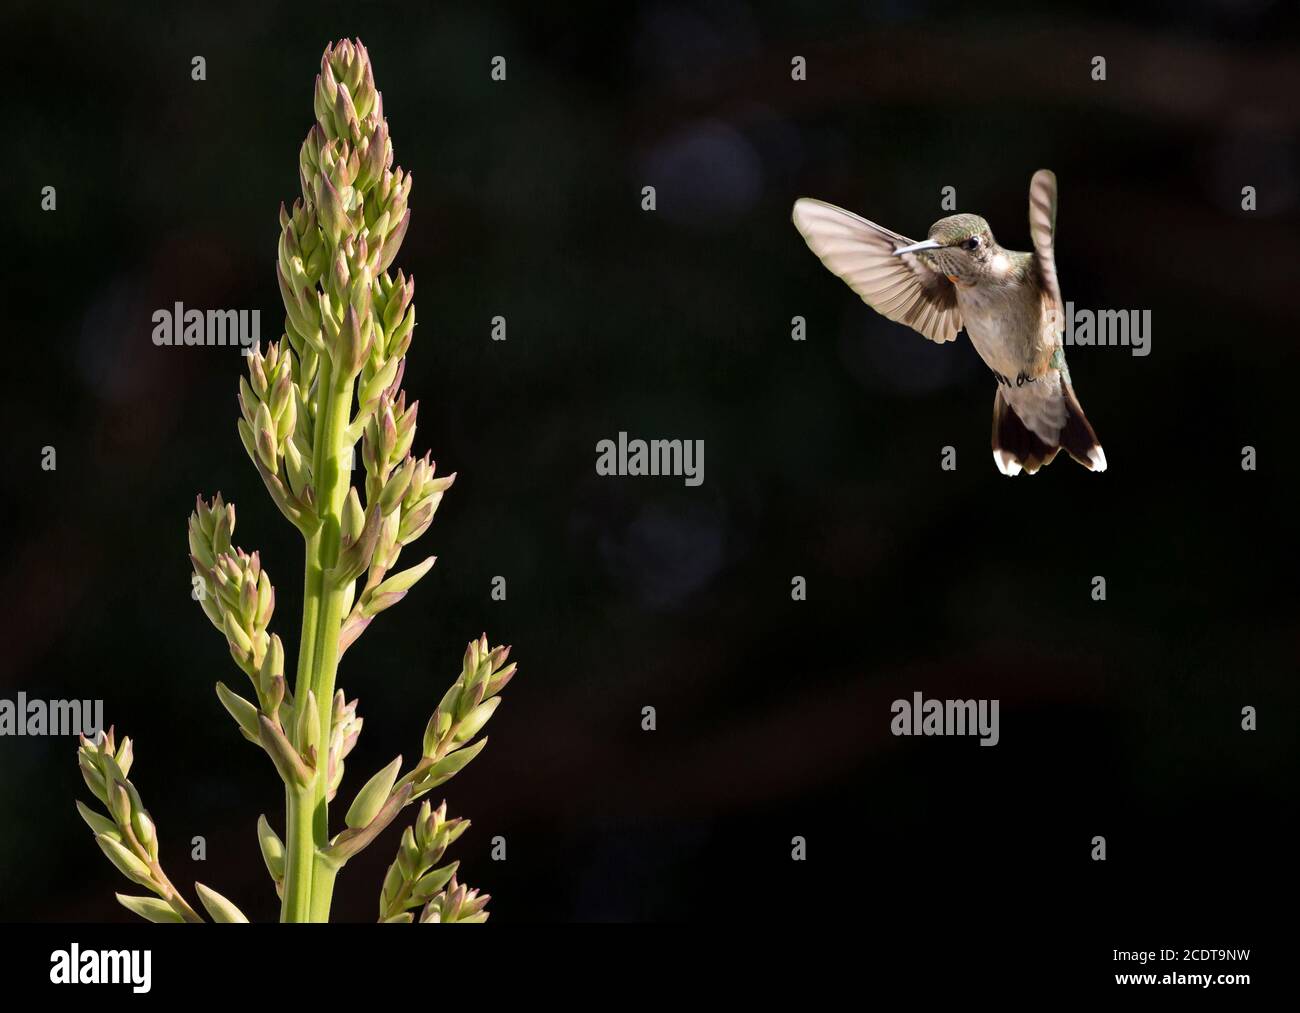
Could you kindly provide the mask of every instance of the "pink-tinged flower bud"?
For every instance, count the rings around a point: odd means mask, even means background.
[[[381,98],[375,86],[372,65],[364,46],[357,42],[357,48],[361,55],[362,74],[358,85],[352,89],[359,115],[368,118],[382,119],[382,111]]]
[[[345,499],[341,518],[340,533],[343,545],[348,545],[355,541],[360,534],[365,524],[365,513],[361,505],[356,488],[351,487]]]
[[[393,458],[393,450],[396,444],[398,437],[391,404],[384,404],[381,400],[381,412],[379,418],[379,442],[377,455],[382,465],[386,467]]]
[[[261,402],[258,407],[254,427],[254,431],[259,458],[268,470],[274,474],[278,469],[277,441],[274,423],[270,411],[265,402]]]
[[[360,123],[348,86],[344,84],[340,84],[337,89],[333,106],[333,118],[336,135],[347,139],[354,144],[360,140]]]
[[[275,597],[274,589],[266,572],[262,571],[258,576],[257,585],[257,605],[254,617],[255,627],[260,631],[264,631],[269,623],[274,610]]]
[[[283,447],[285,467],[291,491],[295,497],[302,498],[305,490],[311,480],[311,467],[305,456],[301,453],[293,439],[286,439]]]
[[[332,113],[334,103],[337,96],[338,86],[333,70],[328,60],[322,60],[321,73],[317,76],[314,94],[314,111],[318,122],[327,137],[332,138],[336,136]]]
[[[246,629],[255,631],[258,607],[258,589],[256,581],[246,577],[241,581],[238,605],[239,618]]]
[[[258,686],[260,694],[270,706],[268,713],[273,712],[279,705],[283,698],[284,688],[283,672],[284,668],[284,653],[282,643],[278,635],[272,634],[270,638],[259,672]],[[277,691],[276,682],[279,678],[279,687]]]
[[[378,183],[382,174],[391,163],[392,151],[386,123],[378,123],[369,134],[362,137],[358,146],[359,166],[354,185],[364,192],[368,192]]]
[[[410,213],[408,208],[401,216],[394,227],[388,232],[383,245],[382,255],[379,259],[379,271],[386,271],[397,255],[409,225]]]
[[[382,514],[386,516],[391,513],[397,508],[409,487],[415,468],[415,462],[410,457],[406,457],[403,463],[389,477],[384,486],[379,498],[379,507]]]
[[[231,538],[235,524],[235,513],[233,503],[223,509],[214,509],[215,523],[211,542],[214,555],[218,556],[231,550]]]
[[[294,399],[293,379],[290,369],[281,369],[273,387],[270,392],[269,403],[272,417],[278,424],[284,417],[286,411],[290,409]]]
[[[316,176],[314,183],[314,192],[315,204],[323,232],[332,246],[338,246],[348,224],[341,195],[324,173]]]

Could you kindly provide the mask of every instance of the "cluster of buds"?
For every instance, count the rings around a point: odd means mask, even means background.
[[[264,356],[258,348],[249,355],[249,378],[240,380],[239,402],[242,416],[238,423],[238,430],[243,444],[273,499],[284,515],[302,530],[309,531],[315,523],[315,492],[312,486],[311,456],[313,452],[309,427],[299,425],[299,417],[308,417],[309,403],[297,385],[297,360],[288,345],[272,342]]]
[[[450,845],[469,828],[469,821],[462,819],[446,820],[446,801],[435,811],[427,800],[421,807],[414,825],[404,830],[396,858],[387,871],[380,898],[380,922],[410,922],[414,919],[409,910],[429,903],[455,876],[459,863],[455,862],[435,868]]]
[[[313,465],[321,462],[314,443],[324,397],[355,384],[357,412],[344,429],[347,446],[362,440],[366,472],[364,508],[357,490],[349,489],[340,518],[341,552],[329,578],[347,591],[347,614],[339,641],[342,653],[379,612],[400,600],[434,563],[432,558],[389,578],[401,548],[424,533],[454,475],[435,478],[433,460],[412,458],[418,403],[408,404],[401,383],[415,322],[414,278],[388,272],[408,228],[411,175],[393,167],[393,148],[365,46],[346,40],[326,48],[315,87],[315,123],[298,154],[302,197],[289,212],[282,208],[277,275],[286,310],[285,343],[250,361],[250,382],[241,385],[241,437],[279,508],[307,535],[320,523]],[[285,409],[281,384],[294,391],[294,409]],[[329,364],[329,390],[321,390],[320,362]],[[353,582],[363,574],[367,576],[360,594]]]
[[[358,188],[366,191],[379,180],[392,163],[392,150],[382,109],[382,95],[376,88],[367,51],[359,41],[343,40],[327,47],[322,57],[321,72],[316,79],[314,106],[322,141],[341,142],[335,153],[342,161],[353,163],[352,174]],[[305,196],[312,197],[311,178],[305,171],[302,176]],[[314,150],[319,152],[325,145],[317,144]]]
[[[411,343],[415,321],[413,300],[415,291],[415,279],[406,277],[400,269],[395,277],[385,273],[379,275],[372,293],[372,309],[376,319],[381,325],[376,331],[370,355],[362,371],[358,402],[363,408],[374,403],[380,391],[400,381],[399,368]]]
[[[447,781],[474,759],[487,743],[487,737],[466,745],[485,725],[500,703],[499,694],[516,672],[516,664],[504,665],[511,649],[506,645],[490,649],[484,634],[479,640],[470,641],[464,654],[461,673],[435,709],[425,729],[421,759],[414,769],[398,783],[398,787],[408,784],[414,788],[413,798],[417,798]]]
[[[367,473],[367,499],[378,506],[373,542],[367,546],[367,580],[344,622],[340,636],[340,652],[345,651],[379,613],[399,602],[436,561],[434,556],[389,577],[388,572],[395,566],[402,548],[419,538],[431,524],[443,496],[455,481],[456,475],[438,476],[430,453],[416,460],[407,451],[413,433],[418,401],[406,409],[404,392],[394,404],[381,397],[382,411],[377,413],[366,433],[363,452]],[[344,538],[362,526],[365,519],[353,489],[344,513]]]
[[[280,214],[281,231],[277,263],[277,278],[286,310],[285,337],[298,359],[294,377],[300,399],[307,405],[323,348],[319,315],[319,301],[315,291],[328,266],[329,248],[323,239],[313,207],[298,198],[290,214],[281,203]],[[309,411],[301,421],[308,426],[315,418]],[[307,432],[309,447],[311,433]]]
[[[342,779],[344,770],[343,761],[355,747],[363,724],[363,719],[357,715],[358,700],[347,701],[344,691],[340,689],[335,693],[331,725],[331,734],[327,757],[328,767],[328,782],[327,801],[333,801]]]
[[[217,495],[210,505],[199,496],[189,520],[188,539],[194,575],[193,584],[194,593],[211,622],[225,634],[234,660],[255,682],[274,641],[282,669],[283,653],[277,639],[266,632],[274,609],[275,593],[268,574],[262,568],[258,552],[249,554],[232,545],[231,539],[235,525],[235,508]]]
[[[358,402],[364,412],[373,406],[378,392],[392,384],[414,327],[413,281],[387,274],[409,226],[411,175],[393,167],[393,149],[367,52],[363,45],[345,40],[326,49],[315,86],[316,123],[300,148],[299,165],[303,201],[292,214],[282,213],[280,273],[287,314],[286,332],[295,348],[326,349],[337,372],[350,377],[367,368]]]
[[[488,913],[485,909],[490,899],[490,895],[480,895],[476,889],[469,889],[453,876],[447,889],[438,894],[427,903],[419,918],[419,923],[484,923],[488,918]]]
[[[83,778],[94,796],[104,805],[108,815],[100,815],[78,800],[77,809],[94,834],[96,842],[113,865],[132,882],[149,890],[157,896],[134,897],[118,894],[118,899],[125,907],[153,922],[198,922],[202,920],[172,885],[160,866],[157,830],[134,785],[127,778],[134,758],[130,737],[124,737],[119,745],[115,741],[114,730],[110,728],[91,739],[81,736],[78,759]]]
[[[285,340],[263,360],[255,355],[250,362],[250,383],[240,388],[245,420],[239,425],[245,446],[281,510],[308,536],[318,527],[313,470],[318,415],[325,399],[357,382],[358,415],[345,427],[348,444],[355,445],[381,407],[382,397],[397,403],[404,358],[414,331],[414,279],[387,273],[409,225],[411,176],[393,167],[393,149],[365,46],[345,40],[326,48],[314,91],[317,120],[300,149],[299,165],[302,196],[289,211],[281,206],[277,277],[286,311]],[[279,392],[277,367],[289,376],[294,395],[287,423]],[[322,389],[321,360],[330,364],[329,388]],[[259,369],[271,398],[259,385]],[[412,417],[405,450],[414,434]]]
[[[487,743],[486,737],[467,745],[489,720],[501,700],[497,695],[508,684],[517,667],[513,664],[504,666],[510,647],[500,646],[489,650],[486,635],[468,644],[459,677],[438,706],[425,731],[422,757],[413,770],[398,779],[403,759],[399,756],[376,774],[360,789],[345,818],[347,829],[332,838],[323,856],[339,867],[383,831],[406,805],[450,779],[473,759]],[[422,817],[430,842],[435,842],[440,821],[432,824]],[[425,891],[421,904],[440,884]]]
[[[224,504],[219,494],[209,505],[200,498],[188,524],[195,592],[211,622],[225,634],[233,658],[250,679],[256,700],[252,702],[218,681],[215,689],[222,704],[235,720],[244,737],[266,750],[287,784],[305,785],[311,780],[317,765],[320,732],[315,695],[309,691],[297,707],[284,675],[285,656],[281,639],[267,630],[274,606],[274,590],[256,552],[248,554],[230,544],[236,518],[233,504]],[[342,760],[353,747],[360,725],[355,700],[348,705],[340,689],[334,702],[339,738],[332,736],[330,760],[334,787],[342,776]]]

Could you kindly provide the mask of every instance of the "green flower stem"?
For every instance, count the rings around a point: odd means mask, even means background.
[[[281,922],[305,922],[310,920],[314,845],[311,830],[311,816],[313,796],[310,790],[290,787],[286,789],[286,835],[285,870],[281,914]]]
[[[327,357],[320,365],[320,389],[327,392],[316,434],[313,474],[319,477],[318,488],[320,525],[307,540],[303,627],[295,699],[306,702],[308,689],[314,694],[318,709],[319,744],[330,742],[334,690],[339,657],[338,649],[346,589],[330,579],[329,570],[338,562],[342,509],[351,477],[344,465],[352,448],[345,438],[353,396],[352,379],[335,379]],[[320,854],[329,844],[327,757],[323,746],[316,759],[315,775],[306,789],[288,789],[287,856],[282,921],[327,921],[336,870],[326,867]]]
[[[319,741],[322,745],[313,786],[313,836],[316,852],[312,876],[311,901],[311,920],[327,921],[336,871],[332,865],[327,868],[320,854],[329,844],[328,799],[329,780],[326,750],[331,738],[334,690],[339,658],[339,639],[344,616],[346,587],[329,577],[329,571],[338,563],[342,510],[350,483],[350,471],[343,467],[353,450],[346,437],[353,394],[352,377],[334,379],[328,361],[321,365],[321,389],[329,392],[317,437],[315,474],[319,476],[321,497],[318,564],[323,574],[323,595],[314,654],[312,686],[319,712]]]
[[[289,784],[286,788],[286,839],[285,872],[281,912],[281,922],[304,922],[310,919],[311,893],[315,848],[312,830],[312,811],[314,807],[314,793],[311,788],[298,788]],[[314,658],[323,587],[323,570],[319,562],[321,531],[318,527],[305,541],[304,605],[295,692],[295,698],[306,701],[306,692],[314,685]]]
[[[328,922],[333,890],[338,867],[322,861],[318,861],[313,877],[313,891],[311,913],[311,921],[318,922]]]

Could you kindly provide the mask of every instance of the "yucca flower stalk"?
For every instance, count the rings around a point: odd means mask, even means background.
[[[401,755],[364,783],[346,812],[342,831],[331,833],[329,809],[362,726],[356,702],[335,685],[341,656],[378,614],[400,601],[434,564],[434,556],[397,571],[400,552],[426,532],[455,475],[439,476],[430,456],[412,456],[419,402],[408,403],[400,382],[414,330],[414,279],[389,271],[408,227],[411,175],[393,167],[392,146],[366,48],[346,39],[326,48],[315,87],[315,123],[300,150],[301,196],[290,211],[281,206],[277,275],[286,313],[283,340],[252,352],[239,387],[239,435],[270,496],[305,542],[304,604],[294,686],[287,684],[283,643],[270,629],[276,592],[258,554],[234,547],[235,509],[218,494],[210,503],[200,497],[188,524],[194,594],[250,683],[242,694],[218,682],[217,695],[245,738],[265,751],[285,785],[285,834],[282,840],[264,814],[256,823],[261,854],[281,901],[282,922],[327,921],[336,876],[345,863],[392,823],[403,808],[451,778],[479,753],[488,740],[475,739],[500,702],[499,694],[515,672],[507,647],[490,648],[485,635],[468,643],[460,674],[438,704],[424,731],[421,759],[403,775]],[[127,877],[157,896],[118,898],[129,909],[152,921],[202,921],[161,871],[154,825],[127,776],[133,753],[129,738],[118,746],[112,732],[82,742],[78,758],[87,783],[109,817],[77,804],[104,852]],[[457,882],[457,863],[437,865],[468,824],[424,803],[380,889],[379,920],[432,922],[485,921],[487,899]],[[246,921],[234,903],[197,883],[198,898],[214,921]],[[364,489],[352,485],[354,447],[360,442]]]

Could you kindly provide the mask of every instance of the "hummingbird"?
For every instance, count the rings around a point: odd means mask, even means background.
[[[1064,310],[1053,252],[1058,188],[1053,172],[1039,169],[1032,177],[1029,193],[1029,221],[1033,253],[1010,251],[998,245],[986,220],[975,214],[955,214],[932,224],[927,239],[917,242],[819,199],[801,198],[793,206],[792,221],[812,251],[871,307],[892,321],[905,323],[935,343],[952,342],[963,328],[997,382],[993,408],[992,445],[994,462],[1003,475],[1032,474],[1051,462],[1062,447],[1082,466],[1098,473],[1106,469],[1106,457],[1071,385],[1063,347]]]

